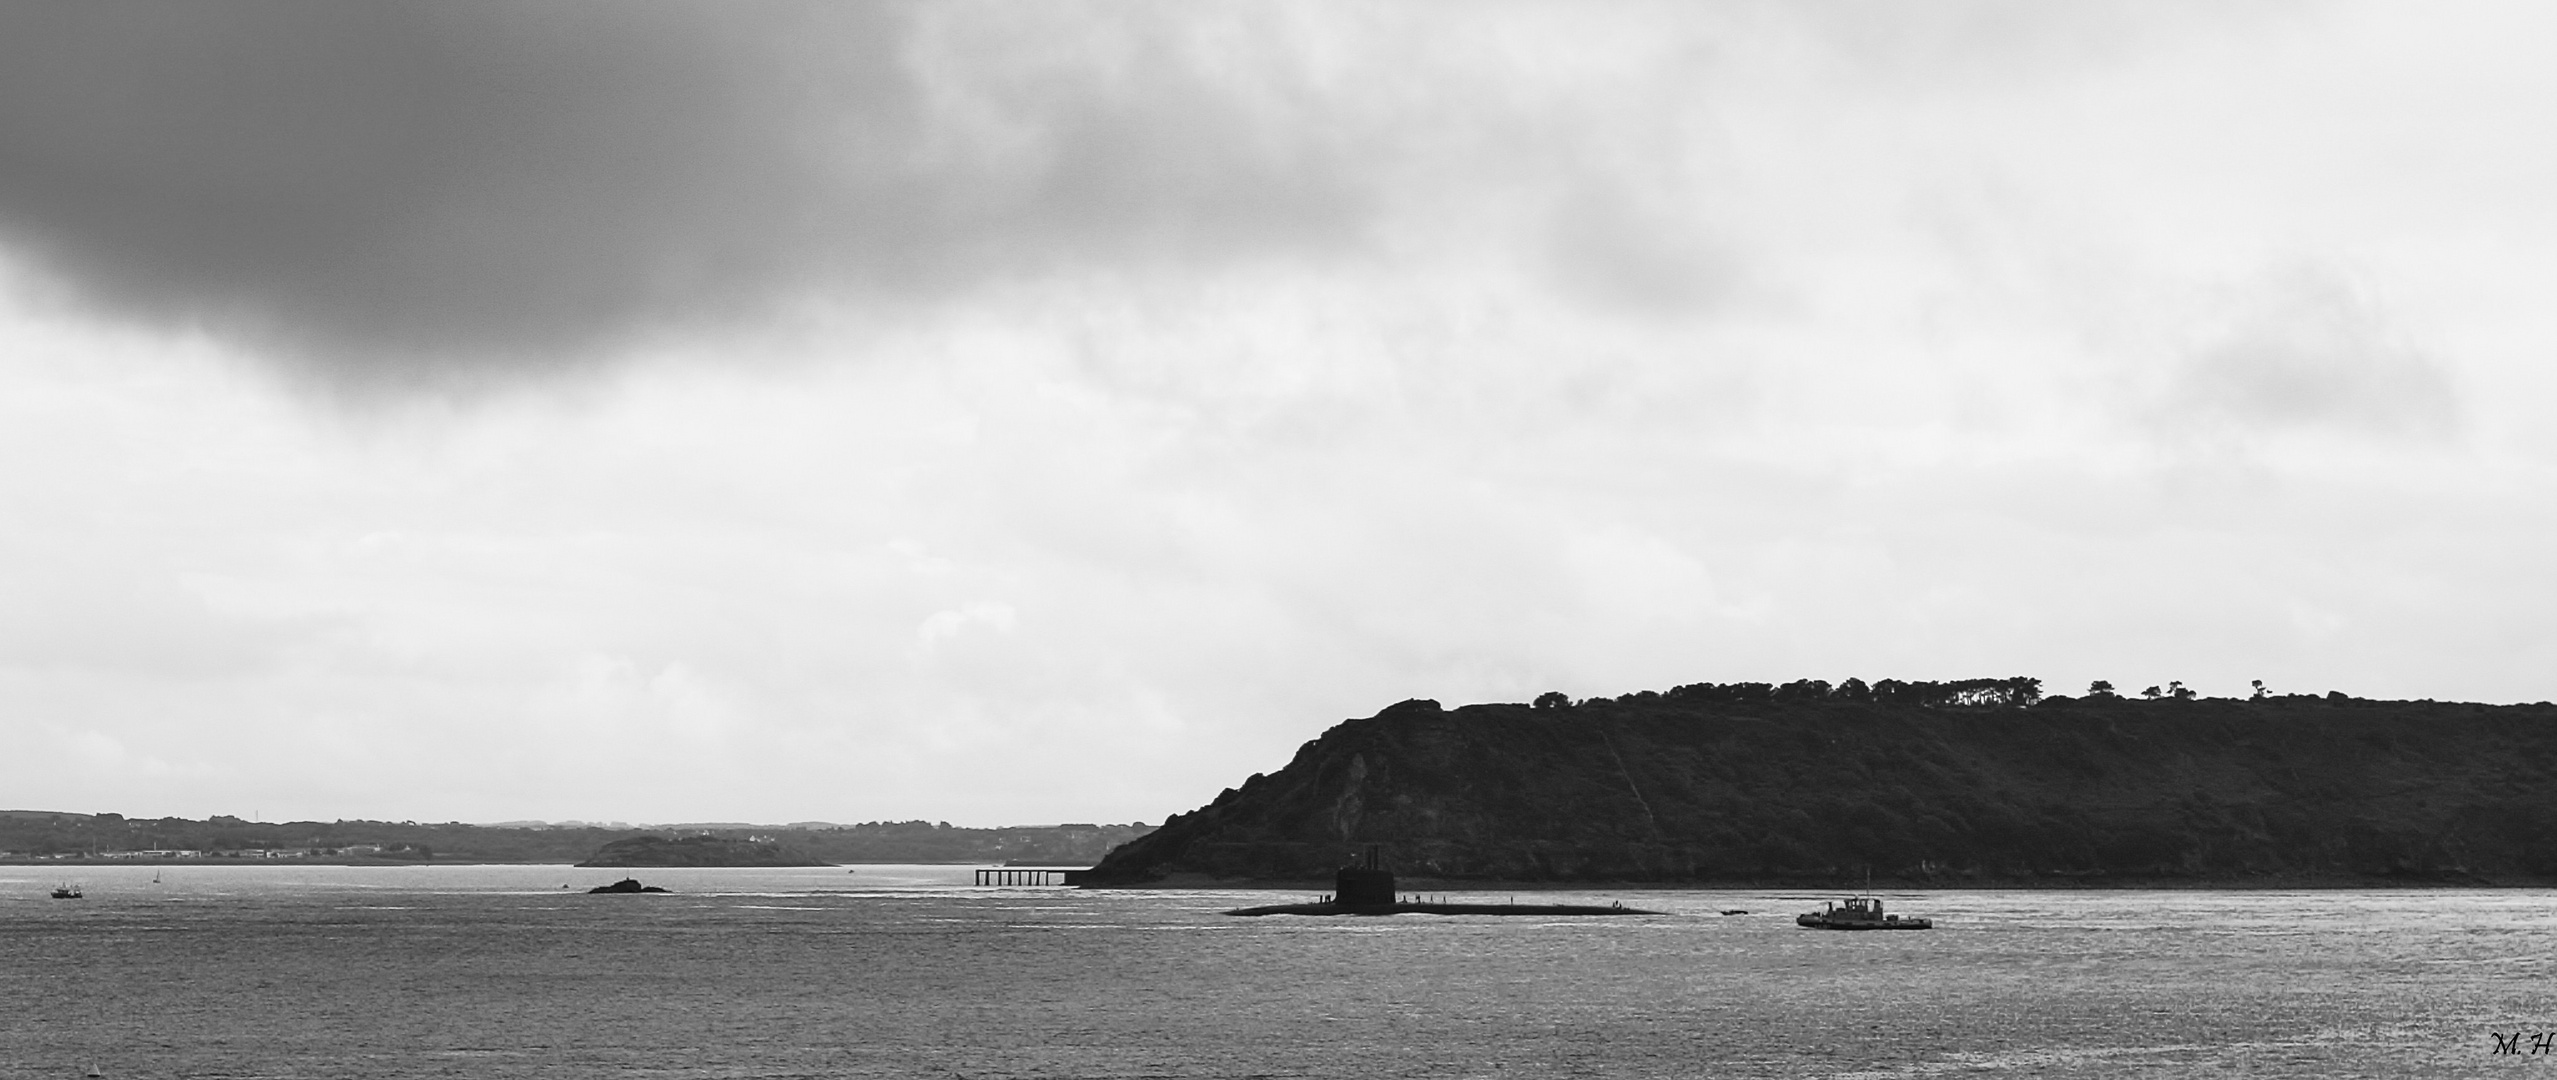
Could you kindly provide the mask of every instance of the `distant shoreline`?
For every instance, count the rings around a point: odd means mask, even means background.
[[[424,860],[353,859],[338,857],[298,858],[219,858],[160,859],[82,857],[74,858],[0,858],[0,867],[31,866],[220,866],[255,867],[318,866],[423,867],[520,866],[576,866],[575,862],[551,860],[486,860],[482,859]],[[940,861],[918,860],[914,861],[858,863],[819,863],[796,866],[682,867],[629,867],[637,869],[818,869],[867,866],[987,866],[992,864],[976,860]],[[624,868],[618,865],[604,869]]]
[[[787,851],[790,861],[824,865],[887,864],[1008,864],[1093,865],[1112,848],[1152,830],[1140,824],[1069,824],[978,829],[917,820],[806,828],[796,826],[682,827],[524,827],[366,820],[263,822],[220,816],[201,820],[0,809],[0,865],[69,863],[208,864],[273,860],[316,865],[381,865],[429,862],[498,865],[593,862],[609,846],[653,837],[683,855],[670,861],[688,864],[729,860],[691,848],[756,848],[752,861],[768,865],[777,861],[764,847]]]
[[[2114,878],[2090,875],[1938,881],[1783,878],[1698,881],[1589,881],[1457,879],[1403,874],[1399,885],[1410,891],[1450,893],[1534,893],[1632,891],[1782,891],[1840,895],[1870,892],[1974,891],[2083,892],[2438,890],[2510,890],[2557,889],[2557,881],[2534,881],[2366,876],[2357,877],[2266,875],[2220,878]],[[567,869],[600,869],[555,861],[345,859],[341,858],[210,858],[180,859],[76,858],[0,858],[0,867],[204,867],[277,868],[297,866],[455,868],[550,865]],[[1330,892],[1336,884],[1330,879],[1279,880],[1231,879],[1182,874],[1151,882],[1090,884],[1078,888],[1106,891],[1175,891]],[[889,862],[831,863],[802,866],[635,867],[630,869],[812,870],[888,866],[987,867],[982,860],[909,860]]]

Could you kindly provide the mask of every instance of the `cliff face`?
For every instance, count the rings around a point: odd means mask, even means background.
[[[1444,712],[1433,702],[1409,702],[1328,730],[1287,764],[1113,851],[1089,876],[1096,885],[1179,879],[1321,881],[1363,844],[1377,843],[1405,875],[1453,879],[1837,884],[1858,879],[1939,884],[2557,882],[2557,707],[2287,698],[2200,701],[2050,700],[2028,707],[1883,704],[1867,701],[1711,703],[1641,694],[1617,701],[1545,708],[1488,704]]]

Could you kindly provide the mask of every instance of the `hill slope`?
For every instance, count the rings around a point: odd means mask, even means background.
[[[1870,872],[1877,881],[1944,884],[2557,883],[2557,707],[2363,701],[2335,696],[2233,700],[2017,699],[2003,706],[1889,704],[1829,696],[1788,703],[1763,696],[1753,702],[1722,694],[1644,694],[1567,706],[1476,705],[1450,711],[1420,700],[1333,727],[1276,774],[1261,775],[1111,853],[1088,877],[1095,885],[1207,879],[1289,881],[1324,879],[1358,846],[1376,842],[1406,875],[1447,879],[1841,884]]]
[[[788,867],[829,865],[774,843],[700,835],[671,838],[650,835],[626,838],[605,844],[586,859],[574,865],[581,867]]]

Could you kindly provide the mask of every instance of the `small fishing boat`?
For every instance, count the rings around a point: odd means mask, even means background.
[[[84,893],[78,885],[65,884],[52,889],[50,896],[55,899],[78,899],[83,897]]]
[[[1931,928],[1931,921],[1925,918],[1909,917],[1885,913],[1883,902],[1878,896],[1851,897],[1839,902],[1826,902],[1820,911],[1807,912],[1797,916],[1797,925],[1808,928],[1842,930],[1922,930]]]

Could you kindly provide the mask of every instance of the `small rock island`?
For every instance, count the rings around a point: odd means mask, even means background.
[[[589,858],[574,865],[581,867],[783,867],[826,866],[832,864],[809,858],[774,841],[744,840],[705,835],[678,837],[640,836],[613,841],[598,848]]]

